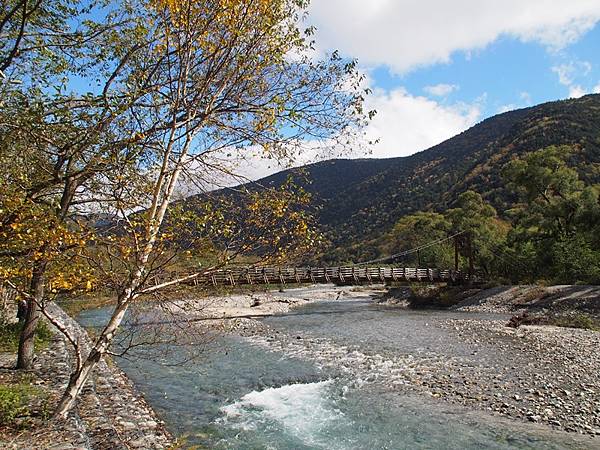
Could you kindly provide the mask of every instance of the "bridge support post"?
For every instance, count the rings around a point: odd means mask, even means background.
[[[473,246],[472,238],[472,234],[470,232],[466,234],[467,241],[468,261],[469,265],[468,274],[469,279],[468,280],[468,284],[471,285],[473,284],[474,269]]]
[[[455,236],[454,239],[454,269],[456,273],[459,269],[459,236]]]

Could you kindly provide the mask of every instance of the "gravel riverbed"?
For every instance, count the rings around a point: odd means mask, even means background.
[[[470,355],[447,354],[441,351],[407,352],[396,354],[374,354],[351,346],[339,345],[329,339],[308,334],[295,335],[251,319],[238,319],[230,323],[230,329],[269,349],[284,352],[288,355],[314,360],[321,364],[352,375],[360,383],[384,382],[396,386],[398,390],[425,395],[435,399],[534,425],[587,436],[586,448],[600,448],[600,333],[588,330],[547,326],[522,326],[516,329],[507,327],[507,311],[515,310],[505,302],[515,297],[503,290],[490,292],[491,303],[487,304],[480,293],[475,300],[464,302],[467,311],[498,314],[480,321],[476,315],[467,313],[451,318],[435,315],[428,319],[426,326],[436,328],[470,350]],[[527,293],[528,289],[520,289],[519,294]]]
[[[425,396],[431,401],[444,403],[518,422],[526,426],[569,433],[578,439],[578,448],[600,448],[600,333],[588,330],[545,326],[522,326],[516,329],[505,326],[511,314],[533,304],[540,305],[532,294],[536,287],[497,288],[476,293],[445,313],[424,314],[425,318],[412,333],[444,336],[449,345],[403,349],[399,340],[398,351],[376,350],[311,333],[292,331],[270,325],[259,317],[292,313],[296,309],[315,302],[337,303],[377,294],[375,290],[323,287],[312,287],[277,293],[242,295],[219,299],[202,300],[197,326],[222,329],[241,336],[255,345],[293,357],[304,358],[331,369],[359,387],[367,383],[391,386],[400,393]],[[49,443],[35,448],[166,448],[172,440],[163,425],[123,373],[114,366],[103,363],[83,397],[79,407],[66,423],[57,428],[46,428],[5,440],[6,448],[32,448],[32,441]],[[34,375],[55,397],[64,386],[70,357],[62,340],[57,339],[38,358]],[[595,312],[597,288],[568,289],[570,296],[580,300],[588,311]],[[568,311],[568,303],[560,295],[560,288],[543,297],[542,308],[551,308],[555,304]],[[374,297],[372,305],[364,304],[360,308],[382,308]],[[83,333],[76,324],[64,316],[77,333]],[[391,312],[402,315],[402,308],[397,307]],[[11,361],[4,361],[7,369]]]

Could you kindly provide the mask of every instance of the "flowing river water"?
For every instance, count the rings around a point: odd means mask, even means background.
[[[460,315],[456,313],[430,311],[413,312],[374,305],[368,297],[354,298],[344,301],[311,303],[288,314],[261,319],[272,329],[269,335],[244,337],[232,335],[221,336],[207,345],[200,358],[183,365],[168,365],[182,358],[183,349],[175,347],[145,359],[117,359],[117,363],[135,383],[175,436],[184,436],[185,445],[219,449],[549,449],[571,448],[572,443],[564,435],[470,411],[401,388],[405,382],[399,374],[416,358],[424,357],[476,359],[500,357],[484,347],[477,352],[455,339],[441,328],[430,326],[430,322]],[[85,326],[98,326],[107,318],[107,309],[84,311],[77,319]],[[310,290],[293,290],[289,295],[310,295]],[[498,320],[498,316],[478,314],[477,319]]]

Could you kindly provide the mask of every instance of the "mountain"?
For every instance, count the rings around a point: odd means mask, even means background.
[[[312,194],[315,205],[320,207],[317,218],[335,248],[344,250],[337,253],[338,257],[353,257],[370,256],[368,248],[356,244],[366,242],[389,230],[400,217],[421,210],[441,211],[451,206],[461,192],[471,189],[479,192],[502,214],[514,201],[504,186],[501,176],[502,166],[513,157],[551,145],[576,144],[579,150],[571,158],[584,180],[600,184],[600,95],[589,95],[582,98],[551,102],[494,116],[485,120],[462,133],[440,144],[408,157],[381,159],[330,160],[309,165],[302,168],[308,182],[298,175],[299,169],[285,170],[257,182],[264,186],[280,186],[291,174]]]

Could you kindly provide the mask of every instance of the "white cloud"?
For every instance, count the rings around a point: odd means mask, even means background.
[[[573,85],[569,87],[569,98],[579,98],[587,94],[588,93],[584,88],[579,85]]]
[[[499,114],[525,107],[530,106],[534,103],[531,95],[528,91],[523,91],[519,93],[519,101],[507,104],[505,104],[498,108],[497,114]]]
[[[562,65],[552,67],[551,70],[558,75],[559,81],[562,85],[569,86],[574,82],[573,77],[576,70],[574,63],[569,63],[567,64],[560,64]]]
[[[593,89],[593,93],[598,94],[600,94],[600,81]]]
[[[530,105],[533,103],[531,95],[529,92],[524,91],[519,94],[519,96],[520,98],[525,105]]]
[[[475,124],[481,117],[482,104],[487,100],[485,94],[471,104],[459,103],[447,105],[425,97],[411,95],[403,87],[387,92],[377,88],[367,99],[364,107],[377,110],[377,114],[366,129],[367,139],[371,140],[380,139],[369,154],[356,152],[335,154],[324,152],[313,142],[303,143],[303,150],[293,165],[298,166],[338,156],[355,158],[364,157],[384,158],[406,156],[428,148],[456,135]],[[179,195],[184,196],[194,193],[230,186],[265,177],[289,167],[268,159],[261,158],[261,150],[257,148],[230,149],[206,156],[210,166],[222,167],[224,171],[207,172],[209,177],[192,182],[192,178],[183,181]],[[189,172],[197,176],[202,172],[200,163],[195,163]]]
[[[502,106],[498,109],[497,113],[500,114],[517,109],[518,107],[516,104],[512,103],[511,104],[507,104]]]
[[[311,6],[311,20],[318,28],[317,43],[323,49],[338,49],[348,56],[357,57],[362,64],[375,66],[385,64],[400,74],[420,66],[449,61],[454,52],[462,51],[468,54],[472,51],[483,48],[505,34],[524,41],[536,41],[553,50],[558,50],[576,41],[600,20],[600,0],[571,0],[567,1],[545,0],[456,0],[452,1],[424,0],[417,2],[410,0],[313,0]]]
[[[440,97],[444,97],[455,91],[459,89],[459,86],[454,84],[446,84],[442,83],[436,85],[426,86],[422,89],[428,94]]]
[[[583,96],[590,92],[584,88],[581,84],[576,83],[576,79],[586,78],[590,73],[592,69],[592,65],[587,61],[575,61],[552,67],[551,70],[558,75],[559,83],[567,87],[569,92],[569,98],[578,98]]]
[[[366,100],[368,108],[377,110],[377,114],[367,129],[368,136],[372,139],[380,138],[380,142],[374,146],[371,156],[381,158],[401,156],[406,156],[433,146],[463,131],[476,123],[481,118],[481,103],[485,101],[485,96],[471,104],[458,103],[450,106],[444,105],[425,97],[412,95],[403,88],[399,88],[388,92],[376,89],[374,94]]]

